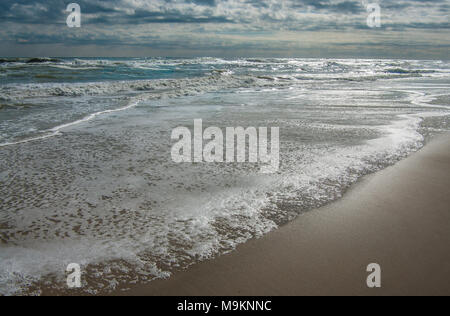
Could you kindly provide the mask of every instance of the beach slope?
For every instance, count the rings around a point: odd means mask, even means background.
[[[432,141],[422,150],[401,162],[374,175],[366,177],[348,191],[344,198],[323,208],[306,213],[296,220],[258,240],[254,240],[242,245],[233,253],[195,265],[186,271],[177,273],[167,280],[159,280],[147,285],[141,285],[120,294],[133,295],[334,295],[450,295],[450,135],[444,135]],[[370,290],[365,283],[369,273],[365,270],[371,262],[381,265],[382,288]]]

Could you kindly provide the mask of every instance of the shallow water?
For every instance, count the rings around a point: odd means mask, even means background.
[[[64,272],[68,263],[80,263],[86,272],[82,292],[101,293],[121,286],[167,276],[196,262],[234,249],[238,244],[262,235],[293,219],[300,213],[320,206],[340,197],[348,187],[362,176],[390,165],[422,147],[428,137],[449,130],[450,100],[450,63],[438,61],[288,59],[244,59],[232,60],[201,58],[195,59],[65,59],[29,65],[24,60],[1,64],[0,93],[0,294],[12,294],[32,288],[37,295],[44,288],[65,289]],[[202,118],[204,127],[280,127],[280,165],[279,173],[263,176],[256,164],[174,164],[171,159],[171,131],[178,126],[192,127],[194,119]]]

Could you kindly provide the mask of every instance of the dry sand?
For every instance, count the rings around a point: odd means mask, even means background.
[[[140,285],[122,294],[131,295],[344,295],[450,295],[450,135],[445,135],[434,140],[419,152],[394,166],[365,178],[348,191],[344,198],[323,208],[302,215],[298,219],[258,240],[253,240],[239,247],[235,252],[196,265],[184,272],[175,273],[169,280],[155,281],[147,285]],[[366,266],[371,263],[379,263],[382,269],[382,289],[369,289],[366,285]]]

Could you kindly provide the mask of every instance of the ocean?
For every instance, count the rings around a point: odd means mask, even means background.
[[[262,236],[299,216],[340,198],[361,177],[392,165],[423,147],[430,138],[450,130],[450,61],[348,59],[162,58],[86,58],[18,59],[0,59],[0,294],[39,294],[47,290],[66,291],[66,266],[71,263],[80,263],[83,273],[82,293],[100,294],[160,278],[165,278],[196,263],[234,250],[237,245]],[[171,160],[172,130],[180,126],[193,127],[195,119],[203,119],[203,127],[280,127],[280,168],[275,174],[261,174],[258,163],[176,163]]]

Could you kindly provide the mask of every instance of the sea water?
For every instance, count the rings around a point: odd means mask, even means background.
[[[450,63],[445,61],[331,59],[230,59],[208,58],[181,59],[149,58],[108,59],[62,58],[30,63],[25,59],[8,59],[0,64],[0,294],[39,293],[44,289],[66,290],[65,269],[69,263],[79,263],[83,270],[83,292],[100,293],[168,276],[197,262],[231,251],[239,244],[264,235],[298,216],[341,197],[345,190],[362,176],[389,166],[421,148],[431,136],[448,131],[450,126]],[[202,119],[204,127],[280,127],[280,168],[275,174],[260,174],[260,165],[252,163],[174,163],[171,158],[171,131],[180,126],[192,128],[195,119]]]

